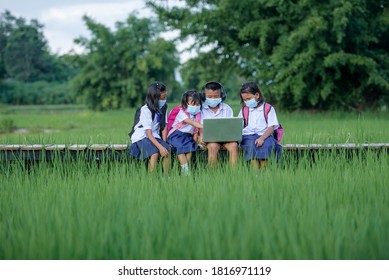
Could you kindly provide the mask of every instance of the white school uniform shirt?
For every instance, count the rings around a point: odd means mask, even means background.
[[[273,106],[269,112],[268,117],[268,121],[266,124],[266,120],[264,114],[264,105],[263,103],[260,107],[256,108],[249,108],[248,120],[248,124],[247,126],[243,128],[243,135],[250,135],[254,134],[263,135],[268,128],[268,126],[274,126],[274,130],[278,128],[280,126],[279,125],[275,110]],[[242,109],[241,109],[238,115],[238,117],[243,117]]]
[[[213,112],[207,105],[203,105],[201,113],[201,123],[203,123],[203,119],[212,118],[229,118],[233,117],[233,112],[232,108],[228,105],[222,102],[216,112]]]
[[[183,111],[185,110],[181,109],[180,110],[176,117],[174,122],[173,123],[172,127],[188,118],[188,115]],[[184,124],[186,125],[179,129],[178,130],[184,133],[188,133],[193,134],[194,132],[194,128],[192,125],[186,124]],[[190,114],[189,115],[189,119],[195,121],[196,121],[196,117]],[[200,115],[200,119],[201,121],[201,117]]]
[[[152,117],[152,113],[149,108],[145,105],[141,107],[140,118],[139,116],[139,121],[135,126],[135,130],[131,138],[131,142],[134,143],[139,141],[147,137],[146,132],[147,128],[152,130],[152,135],[156,138],[161,138],[159,134],[160,126],[158,119],[159,118],[158,113],[155,113],[155,116],[153,120]],[[141,126],[143,127],[138,127]]]

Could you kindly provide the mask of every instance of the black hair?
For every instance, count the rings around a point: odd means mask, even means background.
[[[209,82],[205,84],[204,88],[207,90],[221,90],[222,87],[220,83],[216,82]]]
[[[246,93],[250,93],[254,95],[257,93],[259,93],[259,97],[260,95],[258,102],[261,103],[265,100],[263,100],[263,95],[257,84],[254,82],[248,81],[250,82],[246,82],[241,85],[240,91],[241,105],[244,106],[245,106],[245,104],[242,98],[241,94]]]
[[[203,97],[203,100],[207,99],[206,98],[205,93],[207,90],[211,90],[214,91],[219,90],[220,92],[220,96],[222,99],[223,102],[226,98],[226,94],[227,95],[222,84],[218,82],[212,81],[211,82],[207,82],[204,86],[204,92],[202,93]]]
[[[160,82],[155,82],[151,84],[150,84],[147,91],[147,95],[145,101],[145,103],[152,113],[160,112],[159,103],[161,92],[165,92],[166,90],[166,86]]]
[[[181,103],[181,107],[184,109],[188,108],[187,107],[188,98],[191,97],[193,102],[201,104],[199,105],[202,106],[202,97],[200,93],[196,90],[192,89],[185,92],[182,97]]]

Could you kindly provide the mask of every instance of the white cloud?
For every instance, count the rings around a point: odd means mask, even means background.
[[[88,31],[82,19],[83,15],[87,15],[92,18],[97,22],[103,24],[112,29],[117,21],[125,21],[129,14],[136,12],[136,16],[143,17],[151,16],[151,11],[144,6],[144,1],[140,0],[136,1],[97,3],[78,4],[69,6],[57,6],[49,7],[40,11],[38,18],[38,21],[44,24],[44,33],[49,43],[50,49],[54,52],[61,54],[66,53],[72,50],[78,53],[84,51],[81,47],[73,43],[73,40],[81,36],[88,37]]]
[[[145,7],[143,1],[129,1],[127,2],[99,3],[81,4],[69,6],[55,7],[43,11],[40,17],[44,22],[63,21],[81,21],[82,16],[86,14],[99,22],[107,25],[113,27],[115,22],[125,20],[129,14],[136,11],[138,16],[142,17],[151,16],[151,11]]]
[[[63,0],[59,1],[51,0],[37,0],[33,1],[17,0],[0,0],[2,5],[14,15],[22,17],[28,20],[32,19],[36,19],[44,25],[43,31],[52,52],[60,54],[67,53],[72,50],[78,53],[84,52],[82,47],[73,43],[73,40],[81,36],[85,37],[89,37],[89,33],[82,19],[83,15],[87,15],[99,23],[113,29],[116,22],[121,21],[125,21],[130,13],[134,13],[139,17],[150,17],[153,15],[150,9],[146,8],[145,4],[145,0],[115,0],[111,2],[107,0]],[[195,51],[188,51],[181,54],[181,63],[196,55]],[[178,36],[179,32],[168,32],[161,35],[166,39],[171,39]],[[177,48],[180,52],[189,46],[191,40],[189,42],[177,44]],[[177,6],[185,5],[181,1],[175,0],[169,0],[166,4]]]

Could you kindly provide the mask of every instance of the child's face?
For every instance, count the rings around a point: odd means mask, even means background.
[[[243,93],[242,92],[241,97],[243,101],[248,101],[252,99],[252,98],[256,98],[254,99],[257,100],[259,99],[259,93],[254,94],[250,93]]]
[[[201,105],[200,104],[198,100],[198,102],[193,101],[192,97],[188,97],[187,102],[188,105],[197,106]]]
[[[220,98],[221,94],[220,90],[212,90],[208,89],[210,90],[206,90],[205,95],[206,99],[207,98],[213,99]]]
[[[161,92],[160,95],[160,100],[166,100],[167,98],[167,91],[163,91],[165,92]]]

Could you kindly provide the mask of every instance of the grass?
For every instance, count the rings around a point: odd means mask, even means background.
[[[189,177],[179,176],[177,162],[169,178],[159,171],[153,176],[148,174],[145,167],[134,162],[112,162],[98,164],[81,160],[63,162],[57,158],[50,162],[41,162],[28,169],[23,161],[0,162],[0,259],[199,259],[302,259],[306,260],[329,259],[389,259],[389,191],[387,187],[389,164],[388,154],[384,152],[366,151],[350,156],[342,152],[336,153],[319,152],[314,158],[302,157],[296,162],[292,154],[286,154],[282,165],[271,163],[265,172],[259,173],[242,162],[233,170],[225,163],[210,171],[200,162]],[[42,108],[30,108],[22,113],[22,109],[0,108],[0,123],[29,130],[28,134],[0,133],[0,143],[20,144],[127,143],[134,111],[130,109],[103,113],[88,111],[83,108],[53,111]],[[385,129],[389,113],[367,113],[360,115],[339,112],[325,113],[281,113],[277,114],[285,129],[284,143],[343,143],[388,142],[388,135]],[[236,115],[238,104],[233,105]]]
[[[107,163],[99,166],[81,161],[65,163],[58,161],[36,165],[28,173],[20,163],[2,165],[0,176],[1,183],[0,190],[0,259],[275,259],[389,259],[389,191],[387,187],[389,162],[387,153],[377,155],[374,151],[365,154],[348,159],[343,155],[321,154],[315,164],[304,158],[297,164],[292,164],[281,167],[271,164],[266,172],[259,173],[242,163],[233,171],[226,164],[210,171],[200,164],[190,178],[181,176],[174,169],[169,178],[160,173],[150,176],[145,169],[134,163]]]
[[[120,144],[128,142],[128,133],[131,129],[134,112],[134,110],[129,110],[105,112],[95,112],[84,109],[79,111],[65,110],[55,113],[49,110],[37,113],[34,109],[28,113],[13,113],[0,116],[0,124],[6,120],[13,120],[13,124],[19,129],[27,130],[27,133],[17,133],[17,129],[14,133],[6,133],[0,134],[0,143],[30,144],[36,144],[40,143],[45,144],[71,144],[78,143],[82,144],[95,143],[116,143]]]
[[[96,144],[103,143],[127,144],[129,140],[128,134],[133,124],[134,109],[130,109],[105,112],[94,112],[78,106],[46,107],[33,106],[27,108],[15,107],[0,108],[0,143],[13,144],[72,144],[76,143],[85,144],[92,143]],[[389,116],[389,112],[367,112],[363,114],[340,112],[319,113],[297,112],[292,113],[284,112],[278,112],[278,118],[285,128],[283,143],[294,144],[307,144],[311,143],[326,144],[388,142],[388,134],[385,129]],[[238,102],[231,102],[236,116],[240,110]],[[1,129],[1,125],[9,127],[12,123],[14,133],[6,128]]]

